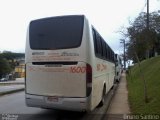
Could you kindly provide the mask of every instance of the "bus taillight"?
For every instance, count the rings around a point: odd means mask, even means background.
[[[87,64],[86,65],[86,94],[88,97],[91,93],[92,89],[92,69],[91,65]]]

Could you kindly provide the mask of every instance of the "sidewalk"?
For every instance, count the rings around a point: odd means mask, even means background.
[[[116,91],[114,96],[113,97],[110,105],[107,112],[107,119],[110,120],[123,120],[124,115],[123,117],[123,115],[128,114],[130,113],[130,109],[128,103],[128,91],[126,85],[127,85],[126,81],[126,77],[125,73],[123,73],[118,87]]]
[[[14,93],[14,92],[23,91],[25,87],[24,82],[24,78],[17,78],[17,79],[12,81],[8,81],[0,82],[0,96],[7,94]]]

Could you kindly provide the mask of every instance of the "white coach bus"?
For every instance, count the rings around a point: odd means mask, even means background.
[[[32,107],[50,108],[57,109],[69,110],[78,111],[90,111],[94,109],[97,105],[103,105],[104,101],[104,97],[111,88],[113,86],[115,73],[114,54],[112,50],[107,44],[96,30],[92,26],[84,15],[70,15],[68,16],[60,16],[35,20],[31,21],[28,28],[26,44],[25,57],[26,70],[25,91],[25,95],[26,105]]]

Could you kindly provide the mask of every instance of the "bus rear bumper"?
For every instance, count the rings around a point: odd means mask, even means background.
[[[89,102],[90,104],[89,100],[89,97],[79,98],[69,98],[63,97],[53,98],[53,100],[48,100],[49,97],[45,96],[41,96],[26,94],[25,97],[26,105],[29,107],[35,107],[44,108],[49,109],[47,108],[56,109],[66,110],[77,111],[90,111]]]

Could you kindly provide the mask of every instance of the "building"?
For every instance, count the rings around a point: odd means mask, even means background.
[[[17,60],[18,64],[15,68],[15,76],[16,78],[20,78],[25,77],[25,63],[24,59],[19,59],[21,60]]]

